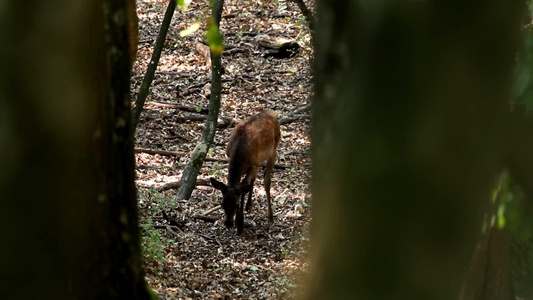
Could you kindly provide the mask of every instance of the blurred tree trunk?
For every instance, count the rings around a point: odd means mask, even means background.
[[[336,1],[319,0],[317,4],[318,20],[315,42],[316,98],[313,103],[313,208],[311,278],[306,299],[457,299],[479,234],[483,214],[487,211],[490,189],[507,156],[509,91],[519,34],[519,26],[524,0],[453,1]]]
[[[69,1],[63,0],[5,2],[0,11],[0,37],[5,43],[0,60],[0,139],[0,199],[5,200],[0,214],[2,243],[0,259],[4,299],[150,299],[142,271],[135,195],[133,143],[129,97],[129,56],[127,15],[124,1]]]
[[[460,295],[459,300],[514,300],[515,298],[512,286],[510,264],[510,243],[507,230],[495,226],[488,229],[486,233],[482,235],[481,239],[476,246],[470,269]]]

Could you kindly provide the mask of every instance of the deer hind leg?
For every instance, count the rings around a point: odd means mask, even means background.
[[[269,223],[273,223],[273,214],[271,206],[271,197],[270,193],[271,183],[271,177],[276,157],[273,155],[272,157],[268,159],[265,174],[265,179],[264,179],[266,195],[267,196],[268,214],[268,219]]]

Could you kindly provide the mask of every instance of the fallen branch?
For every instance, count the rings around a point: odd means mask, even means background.
[[[195,219],[202,220],[204,221],[213,223],[217,221],[218,219],[219,218],[212,217],[208,217],[208,215],[222,208],[221,205],[218,205],[200,214],[196,214],[192,216]]]
[[[301,113],[305,111],[307,111],[311,109],[311,104],[309,101],[309,103],[295,110],[290,114],[288,115],[293,115]]]
[[[267,50],[264,52],[263,57],[269,57],[271,56],[277,58],[290,58],[294,56],[299,52],[300,46],[296,41],[280,37],[271,36],[265,35],[260,35],[256,37],[256,41],[259,45]]]
[[[279,120],[280,125],[285,125],[296,121],[302,118],[310,118],[310,116],[308,115],[295,115],[295,116],[283,118]]]
[[[215,207],[208,210],[203,213],[202,214],[202,215],[207,216],[212,213],[222,208],[222,206],[220,205],[219,205],[215,206]]]
[[[203,121],[207,120],[208,116],[200,116],[190,115],[192,116],[178,117],[177,116],[177,121]],[[227,117],[221,117],[220,115],[217,125],[217,127],[221,128],[222,127],[228,127],[235,123],[233,120]]]
[[[194,113],[207,114],[209,109],[201,107],[196,107],[181,105],[176,104],[162,103],[154,102],[150,101],[145,103],[147,104],[160,107],[171,108]]]
[[[181,187],[182,186],[182,182],[180,181],[173,181],[175,182],[171,182],[163,184],[159,186],[154,187],[155,190],[159,192],[168,190],[172,189],[176,189]],[[196,184],[196,186],[210,186],[210,184],[208,180],[202,179],[197,179]]]
[[[137,153],[157,154],[167,156],[180,156],[189,155],[189,153],[174,151],[157,150],[153,149],[141,148],[135,148],[134,150],[136,154]],[[226,163],[230,162],[226,159],[222,159],[212,158],[205,157],[204,161],[219,162]],[[278,164],[274,164],[274,168],[279,169],[286,169],[292,167],[291,165]],[[201,179],[197,181],[197,185],[204,185],[202,184],[198,184],[199,181],[206,181]],[[260,165],[265,167],[265,164]],[[208,185],[210,184],[205,184]]]
[[[174,229],[176,229],[180,231],[182,231],[181,228],[177,227],[178,226],[164,225],[154,225],[152,226],[156,229],[164,229],[166,230],[176,237],[176,238],[180,236],[179,235]]]

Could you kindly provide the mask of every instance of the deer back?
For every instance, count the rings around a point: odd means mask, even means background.
[[[253,116],[248,119],[237,124],[231,136],[225,153],[230,157],[228,180],[229,185],[240,183],[240,179],[246,172],[250,166],[258,166],[267,159],[275,157],[280,138],[280,126],[275,112],[271,111],[265,111]]]

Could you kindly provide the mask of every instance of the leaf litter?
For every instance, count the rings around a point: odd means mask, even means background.
[[[145,259],[146,277],[151,288],[163,299],[295,299],[303,283],[308,265],[309,232],[311,196],[308,185],[310,181],[310,119],[305,111],[299,114],[304,116],[281,126],[282,135],[277,162],[287,167],[273,171],[272,185],[274,224],[268,226],[266,214],[266,197],[263,185],[264,170],[259,171],[254,190],[254,208],[245,214],[245,221],[253,225],[237,237],[235,228],[228,230],[223,225],[223,212],[219,210],[210,215],[218,220],[213,223],[194,219],[193,215],[201,213],[219,204],[221,194],[207,185],[198,185],[189,200],[176,200],[177,188],[157,192],[157,186],[179,180],[181,173],[202,133],[205,121],[193,121],[192,117],[201,115],[200,110],[208,107],[210,74],[205,60],[195,49],[196,42],[205,34],[205,21],[210,11],[207,1],[192,1],[187,11],[176,10],[167,37],[165,45],[135,137],[135,147],[155,150],[176,151],[178,155],[136,153],[136,181],[139,192],[139,210],[142,236],[155,229],[160,236],[146,243],[160,244],[161,257],[152,256]],[[306,106],[312,97],[310,62],[312,55],[309,31],[297,6],[290,1],[226,0],[220,28],[225,37],[225,43],[243,50],[223,56],[223,86],[220,115],[231,120],[232,125],[219,128],[208,156],[220,161],[205,161],[197,179],[207,180],[212,176],[226,183],[227,167],[225,149],[230,133],[236,123],[264,109],[275,110],[281,118],[293,116],[293,112]],[[137,11],[139,18],[139,48],[132,74],[131,87],[133,100],[137,96],[168,2],[159,0],[137,0]],[[288,38],[297,41],[302,47],[297,55],[288,59],[263,58],[263,49],[255,42],[258,34]],[[199,30],[182,38],[179,34],[199,20],[203,22]],[[177,105],[193,108],[192,112],[179,109]]]

